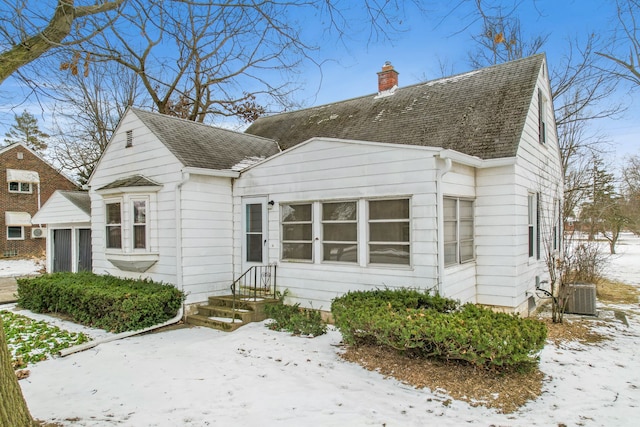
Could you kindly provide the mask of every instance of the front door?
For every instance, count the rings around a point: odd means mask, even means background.
[[[268,247],[267,226],[267,199],[263,197],[244,198],[242,204],[243,226],[243,271],[254,265],[264,265],[268,263],[268,255],[267,251]]]

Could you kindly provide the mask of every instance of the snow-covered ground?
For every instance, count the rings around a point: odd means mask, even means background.
[[[300,338],[268,330],[263,324],[249,324],[230,334],[199,327],[178,329],[111,342],[71,356],[44,361],[30,367],[31,375],[20,383],[32,413],[36,418],[73,426],[223,426],[231,425],[290,426],[427,426],[489,425],[505,426],[637,426],[640,420],[640,317],[637,303],[627,306],[629,326],[614,320],[599,328],[613,339],[596,345],[569,343],[558,348],[550,344],[542,351],[540,367],[547,377],[542,395],[513,414],[501,414],[483,407],[472,407],[460,401],[449,403],[445,392],[414,388],[344,361],[338,356],[341,334],[332,328],[327,335],[313,339]],[[640,239],[626,233],[620,244],[620,255],[612,258],[609,274],[617,279],[640,287]],[[89,330],[56,320],[57,325],[73,330],[82,330],[94,336],[104,336],[106,332]]]
[[[7,259],[0,259],[0,277],[15,277],[32,275],[37,273],[44,269],[44,261],[35,259],[21,259],[17,260]]]

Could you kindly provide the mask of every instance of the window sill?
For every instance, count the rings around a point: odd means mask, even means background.
[[[137,272],[141,273],[146,271],[158,261],[159,257],[159,253],[131,253],[127,254],[121,253],[116,254],[108,253],[106,255],[107,260],[120,270],[126,271]]]

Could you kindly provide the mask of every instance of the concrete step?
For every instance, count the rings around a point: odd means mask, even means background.
[[[198,314],[197,314],[187,316],[186,320],[188,324],[199,326],[207,327],[223,331],[230,332],[236,330],[246,323],[236,319],[233,323],[231,318],[210,317]]]
[[[231,307],[221,306],[204,305],[198,307],[198,310],[197,314],[202,315],[208,317],[218,317],[235,318],[241,320],[245,323],[253,321],[254,310],[245,309],[237,309],[234,311]]]

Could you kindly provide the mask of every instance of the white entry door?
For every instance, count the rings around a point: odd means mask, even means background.
[[[243,271],[254,265],[266,265],[268,262],[268,244],[267,221],[267,201],[266,197],[253,197],[243,199],[242,205],[243,241]]]

